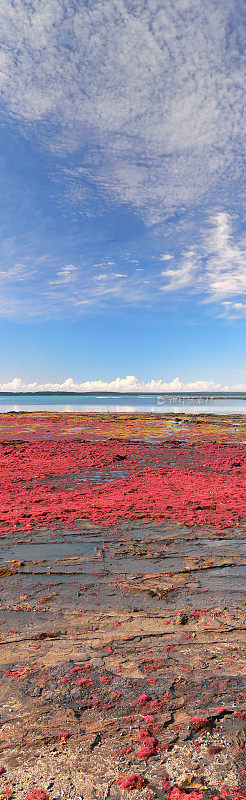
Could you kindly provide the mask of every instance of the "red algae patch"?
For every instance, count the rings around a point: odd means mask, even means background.
[[[134,773],[130,775],[125,775],[118,778],[116,782],[118,786],[122,787],[121,788],[130,790],[141,789],[146,785],[146,781],[145,780],[140,774]]]
[[[173,788],[171,792],[168,796],[170,800],[185,800],[189,797],[190,800],[203,800],[203,793],[197,791],[193,791],[188,794],[184,791],[180,790],[177,788]]]
[[[43,791],[38,789],[34,789],[29,795],[24,798],[24,800],[49,800],[49,794],[45,791]]]
[[[220,445],[210,442],[193,446],[163,442],[155,444],[113,441],[89,442],[60,440],[56,441],[1,443],[1,481],[0,524],[2,530],[15,526],[20,529],[43,524],[57,525],[61,522],[72,525],[79,519],[85,518],[104,525],[113,523],[120,519],[149,518],[157,521],[172,520],[188,525],[211,524],[221,528],[238,524],[244,518],[246,509],[246,455],[244,446],[237,444]],[[112,479],[111,472],[118,473]],[[171,465],[175,456],[175,466]]]

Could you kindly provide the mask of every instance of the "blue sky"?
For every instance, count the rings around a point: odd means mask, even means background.
[[[0,11],[2,47],[0,54],[1,113],[0,144],[1,209],[0,230],[0,333],[3,344],[0,356],[0,384],[2,389],[49,385],[88,388],[161,388],[233,386],[246,387],[245,340],[246,282],[243,173],[244,70],[242,65],[243,7],[241,0],[147,0],[129,3],[124,0],[101,0],[91,3],[73,0],[2,0]]]

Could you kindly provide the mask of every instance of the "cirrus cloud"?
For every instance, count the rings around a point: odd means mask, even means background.
[[[197,203],[221,181],[238,177],[240,169],[244,94],[244,72],[242,64],[242,0],[165,0],[165,4],[157,0],[139,0],[133,5],[127,0],[97,0],[92,4],[70,0],[2,0],[0,10],[2,48],[0,56],[0,84],[4,106],[11,118],[15,117],[24,128],[26,136],[37,125],[44,145],[55,153],[72,153],[82,147],[84,154],[67,173],[71,194],[77,203],[83,203],[86,182],[96,185],[110,197],[133,206],[141,212],[148,223],[159,222],[165,213],[179,206]]]

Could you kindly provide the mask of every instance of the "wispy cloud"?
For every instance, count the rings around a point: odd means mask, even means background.
[[[50,286],[51,285],[66,284],[70,283],[74,281],[76,277],[76,273],[78,272],[78,268],[74,265],[70,264],[57,271],[56,276],[54,279],[49,281]]]
[[[240,319],[240,317],[246,317],[246,303],[241,302],[225,301],[221,302],[221,311],[220,316],[232,320]]]
[[[245,313],[246,270],[245,265],[245,245],[225,192],[240,178],[244,87],[241,35],[243,0],[147,0],[138,0],[134,6],[127,0],[96,0],[92,5],[85,0],[3,0],[0,4],[1,47],[0,54],[0,82],[3,115],[34,144],[45,149],[56,200],[66,198],[78,209],[82,220],[100,215],[105,206],[125,203],[142,217],[147,226],[153,225],[151,257],[147,258],[139,238],[140,249],[122,253],[111,235],[107,258],[98,254],[99,246],[92,257],[94,227],[89,245],[84,234],[80,251],[71,245],[58,253],[58,237],[54,236],[52,252],[39,252],[43,229],[39,227],[34,244],[18,247],[18,235],[7,238],[0,268],[0,315],[9,317],[47,317],[88,312],[114,302],[124,304],[162,304],[165,309],[171,295],[186,299],[188,293],[196,296],[196,303],[213,304],[214,314],[233,320]],[[188,217],[199,204],[204,209],[203,218],[186,230]],[[21,230],[20,241],[29,233]]]
[[[96,0],[92,5],[83,0],[35,0],[31,3],[24,0],[2,0],[0,8],[1,37],[2,41],[0,81],[3,101],[11,118],[16,117],[28,136],[35,125],[44,145],[54,152],[73,153],[83,146],[84,156],[78,160],[67,175],[75,202],[80,203],[86,194],[86,182],[97,186],[110,197],[133,206],[141,212],[148,223],[159,222],[165,213],[177,207],[196,203],[220,182],[238,177],[240,168],[240,144],[242,133],[244,78],[242,63],[241,22],[242,0],[167,0],[163,3],[150,0],[132,5],[126,0]],[[219,283],[214,290],[221,292]]]
[[[183,260],[178,266],[161,271],[162,276],[167,279],[167,283],[161,287],[163,291],[169,292],[181,290],[187,287],[196,285],[198,291],[199,282],[195,282],[199,272],[199,266],[197,262],[197,255],[193,250],[188,250],[185,254]]]
[[[245,240],[237,242],[232,238],[232,221],[229,215],[224,212],[220,212],[215,217],[211,219],[211,227],[208,231],[207,240],[207,251],[208,255],[206,268],[208,281],[208,289],[213,299],[219,299],[235,295],[245,294],[246,290],[246,253]]]
[[[232,320],[245,315],[246,269],[245,247],[242,234],[238,231],[236,218],[225,212],[220,211],[209,217],[197,234],[193,244],[180,252],[174,236],[174,251],[158,255],[158,247],[155,255],[146,260],[142,252],[138,259],[132,258],[132,254],[118,251],[117,256],[104,258],[97,262],[81,257],[79,262],[59,265],[57,255],[53,253],[36,254],[36,258],[29,256],[18,262],[14,250],[8,257],[8,262],[0,271],[0,312],[2,316],[51,317],[82,313],[106,307],[114,301],[121,305],[147,305],[167,307],[167,295],[184,302],[189,294],[195,297],[196,304],[213,305],[215,314]]]
[[[232,227],[236,220],[226,212],[220,211],[209,218],[206,226],[203,230],[199,244],[195,250],[189,250],[181,256],[177,263],[161,272],[161,275],[167,280],[162,288],[164,292],[178,291],[185,288],[193,292],[199,293],[203,301],[208,302],[219,303],[223,309],[224,314],[233,318],[245,312],[246,306],[244,301],[246,290],[246,251],[244,237],[240,234],[235,234]],[[225,300],[224,298],[235,297],[242,297],[242,301]]]

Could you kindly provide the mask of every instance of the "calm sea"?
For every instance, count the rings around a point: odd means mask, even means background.
[[[158,413],[175,412],[192,413],[241,414],[246,413],[246,393],[221,393],[178,393],[156,394],[118,394],[109,392],[101,394],[95,393],[78,395],[65,393],[57,395],[53,394],[31,395],[22,394],[0,395],[0,412],[17,411],[25,411],[94,412],[153,412]]]

